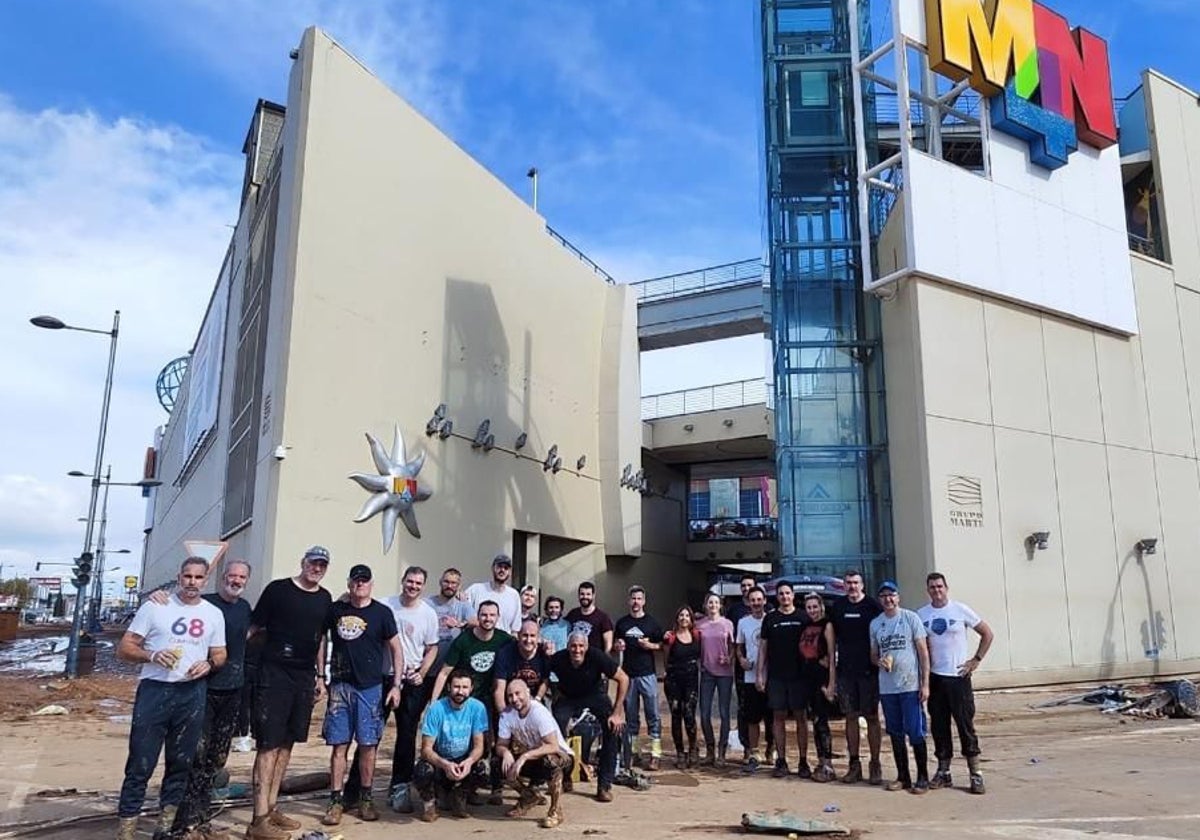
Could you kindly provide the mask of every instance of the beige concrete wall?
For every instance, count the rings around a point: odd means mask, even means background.
[[[641,509],[618,496],[609,512],[601,497],[612,464],[624,456],[636,463],[639,440],[637,370],[622,348],[626,338],[636,355],[636,323],[624,289],[611,287],[546,234],[543,219],[321,32],[309,30],[294,65],[285,138],[285,172],[265,390],[272,395],[273,419],[261,442],[257,506],[271,533],[262,545],[276,575],[290,573],[302,548],[315,541],[329,546],[335,558],[329,577],[335,587],[353,562],[371,562],[388,582],[412,562],[435,570],[455,564],[472,580],[483,577],[495,552],[511,550],[514,529],[561,539],[548,550],[543,537],[539,578],[557,586],[565,575],[593,577],[605,568],[604,545],[610,532],[623,536],[620,553],[636,552]],[[398,423],[412,459],[423,452],[427,460],[420,476],[436,495],[415,507],[423,538],[415,540],[400,525],[392,552],[383,554],[379,516],[362,525],[352,522],[368,494],[346,477],[351,472],[375,472],[363,432],[371,432],[389,447]],[[423,435],[426,421],[441,402],[447,403],[456,436],[444,441]],[[472,449],[468,440],[486,417],[498,448],[489,454]],[[541,460],[554,443],[564,464],[558,475],[542,470]],[[521,457],[509,453],[522,430],[529,436]],[[276,445],[290,447],[282,463],[269,456]]]
[[[1200,292],[1200,172],[1196,171],[1195,161],[1200,159],[1200,109],[1196,107],[1197,93],[1151,70],[1142,74],[1150,128],[1151,148],[1159,193],[1160,218],[1164,226],[1167,258],[1176,271],[1176,283]]]
[[[923,577],[930,566],[948,575],[954,596],[974,606],[997,631],[997,643],[985,666],[989,684],[1177,672],[1195,667],[1200,648],[1200,630],[1189,620],[1183,600],[1200,573],[1200,465],[1196,458],[1194,418],[1200,413],[1200,389],[1192,388],[1200,355],[1200,296],[1175,284],[1169,266],[1132,256],[1141,336],[1126,338],[929,281],[909,280],[884,307],[889,389],[889,426],[899,579],[909,606],[923,602]],[[979,481],[982,501],[977,527],[964,527],[948,485],[953,475]],[[1024,538],[1040,529],[1052,532],[1048,550],[1034,550]],[[1139,558],[1133,546],[1143,537],[1158,537],[1158,553]]]

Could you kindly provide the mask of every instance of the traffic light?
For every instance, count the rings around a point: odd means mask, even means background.
[[[73,568],[75,575],[72,579],[72,583],[77,589],[82,589],[88,585],[91,579],[91,573],[93,562],[93,554],[90,552],[83,552],[76,562]]]

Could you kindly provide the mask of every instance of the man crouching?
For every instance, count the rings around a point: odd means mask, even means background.
[[[560,825],[564,818],[560,802],[564,775],[571,770],[573,759],[571,751],[549,710],[543,705],[532,700],[528,686],[521,678],[510,680],[505,694],[509,707],[501,713],[498,726],[498,737],[495,751],[505,778],[518,792],[518,803],[506,813],[510,817],[522,817],[541,799],[534,789],[536,784],[547,783],[550,798],[549,811],[538,823],[542,828],[552,828]]]
[[[466,818],[467,795],[489,783],[489,764],[484,759],[484,736],[489,730],[488,711],[481,701],[472,697],[473,679],[471,672],[459,668],[449,675],[447,695],[430,703],[422,723],[420,757],[413,771],[413,785],[421,801],[418,814],[422,821],[431,822],[438,818],[436,799],[439,792],[449,795],[452,815]]]

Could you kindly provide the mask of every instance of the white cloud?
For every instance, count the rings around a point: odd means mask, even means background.
[[[105,120],[89,112],[23,110],[0,92],[0,255],[0,293],[5,303],[0,340],[0,391],[6,398],[0,405],[0,507],[0,557],[64,558],[79,555],[84,526],[75,520],[87,512],[87,480],[66,478],[67,470],[92,470],[108,347],[106,336],[39,330],[27,323],[30,316],[49,313],[77,326],[109,329],[114,308],[122,312],[106,457],[116,480],[137,480],[154,426],[166,420],[153,392],[156,373],[169,360],[191,349],[236,215],[242,165],[240,156],[213,151],[204,141],[177,128],[126,119]],[[112,488],[108,545],[140,553],[144,505],[137,489]]]

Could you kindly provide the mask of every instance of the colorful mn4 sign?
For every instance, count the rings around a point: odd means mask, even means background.
[[[1050,170],[1064,166],[1080,141],[1100,150],[1117,142],[1107,45],[1103,39],[1081,28],[1071,29],[1064,17],[1031,0],[925,0],[927,46],[931,70],[958,82],[967,78],[972,88],[990,98],[993,128],[1028,142],[1031,162]]]

